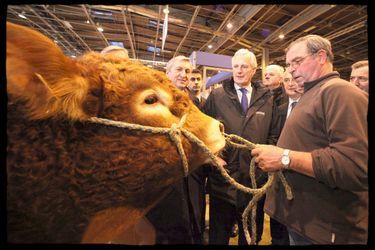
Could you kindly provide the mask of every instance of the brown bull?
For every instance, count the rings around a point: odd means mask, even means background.
[[[206,144],[211,151],[218,152],[224,147],[225,142],[219,122],[201,113],[183,92],[175,88],[164,74],[135,62],[89,52],[77,59],[67,58],[52,41],[38,32],[15,24],[7,23],[7,50],[6,65],[8,102],[7,107],[7,228],[8,242],[19,243],[57,243],[106,242],[145,243],[144,239],[135,239],[141,228],[149,228],[142,217],[160,198],[170,190],[172,184],[184,175],[180,155],[168,136],[120,128],[89,122],[89,117],[99,117],[117,121],[160,127],[171,127],[173,123],[178,123],[183,115],[187,114],[186,122],[183,127],[195,135]],[[183,137],[182,143],[191,171],[209,159],[198,146]]]

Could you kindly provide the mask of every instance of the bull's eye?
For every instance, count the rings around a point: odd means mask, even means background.
[[[145,103],[150,105],[155,103],[158,102],[158,97],[154,94],[152,95],[150,95],[146,97],[144,101]]]

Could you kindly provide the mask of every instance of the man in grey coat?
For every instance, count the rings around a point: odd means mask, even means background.
[[[233,77],[229,80],[224,82],[221,88],[214,89],[208,97],[203,109],[205,113],[217,119],[223,123],[227,134],[236,134],[254,143],[271,143],[269,136],[270,127],[272,118],[273,100],[272,96],[269,90],[256,83],[251,82],[252,78],[256,71],[257,64],[255,55],[247,49],[240,49],[234,55],[232,59]],[[210,214],[209,237],[209,244],[228,244],[233,225],[236,220],[239,224],[239,246],[247,243],[244,235],[241,217],[243,210],[251,199],[251,195],[243,193],[227,183],[217,170],[214,167],[208,178],[208,190],[210,198],[209,204]],[[223,154],[223,159],[226,163],[226,168],[232,178],[245,185],[250,186],[249,167],[251,157],[250,150],[229,148]],[[264,198],[258,204],[256,224],[257,222],[257,244],[261,239],[264,215],[263,210]],[[264,184],[267,179],[267,175],[258,169],[256,174],[258,187]]]

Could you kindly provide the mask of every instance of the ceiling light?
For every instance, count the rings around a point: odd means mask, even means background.
[[[71,55],[72,58],[76,58],[76,56],[75,55]]]
[[[229,23],[225,26],[229,29],[231,29],[233,27],[232,23]]]
[[[27,17],[22,14],[18,14],[18,16],[24,19],[27,19]]]
[[[213,47],[210,43],[208,46],[209,50],[210,49]]]
[[[88,20],[86,20],[85,23],[89,24],[91,22]]]
[[[280,39],[284,39],[285,35],[284,37],[284,34],[280,34],[279,37]]]
[[[101,27],[97,27],[97,29],[99,32],[103,32],[105,30]]]
[[[163,13],[165,14],[169,14],[169,12],[168,5],[167,7],[163,9]]]
[[[91,12],[93,15],[104,16],[112,16],[112,12],[108,11],[101,10],[101,11],[96,10],[92,10]]]

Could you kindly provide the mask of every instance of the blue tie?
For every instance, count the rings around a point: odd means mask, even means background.
[[[241,88],[240,91],[242,92],[241,105],[243,112],[244,113],[246,114],[248,107],[247,91],[247,89],[243,88]]]

